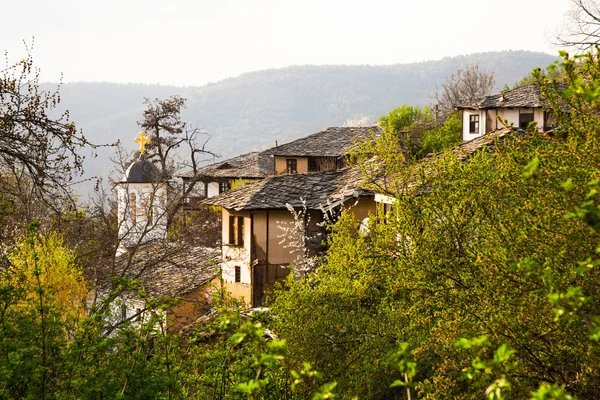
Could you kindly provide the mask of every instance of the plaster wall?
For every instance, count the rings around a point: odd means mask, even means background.
[[[463,141],[469,141],[478,137],[479,137],[486,132],[486,116],[485,111],[481,110],[463,110]],[[477,133],[470,133],[470,115],[479,115],[479,129]]]
[[[219,193],[219,183],[217,182],[209,182],[207,185],[207,197],[210,198],[218,195]]]
[[[250,266],[251,258],[251,227],[250,212],[230,212],[223,208],[222,213],[222,261],[221,265],[223,281],[231,283],[235,283],[235,267],[240,266],[240,277],[241,283],[247,284],[251,284],[251,270]],[[229,244],[229,218],[231,215],[244,217],[244,245],[240,246]]]
[[[144,243],[150,240],[161,239],[166,238],[167,226],[167,183],[162,183],[158,184],[152,183],[122,183],[117,186],[118,207],[119,239],[123,245],[132,245]]]
[[[377,204],[373,196],[364,196],[357,199],[351,199],[347,201],[344,205],[346,212],[351,212],[354,216],[357,221],[361,221],[371,215],[375,215],[377,210]]]
[[[249,308],[252,304],[252,289],[250,284],[235,283],[229,282],[223,282],[223,288],[228,292],[235,298],[244,301]]]
[[[297,173],[308,173],[308,157],[291,157],[275,156],[275,175],[281,175],[287,173],[287,159],[297,159]]]
[[[294,219],[291,213],[287,210],[270,210],[268,222],[269,230],[269,236],[267,241],[268,251],[268,262],[271,264],[290,264],[296,257],[296,253],[293,248],[284,248],[285,244],[280,244],[283,238],[288,236],[285,230],[290,230],[294,223]],[[289,243],[289,239],[286,239],[285,243]]]

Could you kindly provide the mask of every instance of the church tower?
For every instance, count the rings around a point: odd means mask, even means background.
[[[140,137],[136,138],[136,142],[140,143],[140,156],[128,167],[122,180],[116,184],[117,189],[118,209],[119,243],[118,253],[124,252],[126,248],[140,245],[155,240],[166,239],[167,233],[167,194],[168,182],[161,174],[158,168],[145,156],[145,144],[151,140],[145,137],[145,133],[141,132]]]

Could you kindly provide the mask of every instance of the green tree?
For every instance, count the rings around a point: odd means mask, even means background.
[[[565,56],[562,66],[571,88],[566,90],[546,75],[540,82],[543,95],[550,104],[563,131],[553,137],[513,134],[472,155],[458,156],[454,149],[411,164],[391,162],[399,150],[387,130],[371,150],[383,163],[368,181],[382,182],[375,189],[395,197],[391,212],[380,210],[378,222],[372,226],[366,238],[356,232],[357,223],[348,215],[333,227],[329,253],[322,268],[298,281],[288,280],[286,290],[279,292],[272,305],[276,330],[288,341],[290,362],[296,369],[304,360],[324,372],[324,381],[338,381],[337,389],[344,397],[385,398],[404,393],[388,386],[404,379],[390,363],[401,341],[413,349],[417,367],[411,384],[421,396],[435,398],[540,398],[547,395],[595,399],[600,394],[598,328],[600,309],[600,276],[597,267],[598,232],[598,219],[596,204],[600,146],[597,112],[600,63],[595,54],[573,60]],[[468,347],[464,338],[485,337],[485,341]]]

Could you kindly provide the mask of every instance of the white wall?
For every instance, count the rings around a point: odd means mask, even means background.
[[[122,183],[117,185],[118,205],[119,239],[122,245],[128,246],[145,243],[150,240],[166,238],[167,228],[167,183],[156,184],[148,183]],[[134,225],[132,213],[133,203],[131,197],[131,193],[135,194],[136,223]],[[151,214],[152,220],[148,220]]]
[[[537,123],[539,132],[543,131],[544,121],[544,111],[540,108],[496,108],[498,109],[476,110],[463,110],[463,141],[468,141],[478,137],[488,132],[503,128],[503,124],[497,121],[497,117],[499,117],[504,121],[505,119],[509,127],[512,124],[514,128],[519,128],[519,117],[521,113],[534,113],[534,119]],[[480,121],[479,132],[475,134],[470,133],[469,116],[472,115],[480,115]],[[486,125],[488,124],[487,118],[489,114],[490,126]]]
[[[217,182],[209,182],[207,186],[207,198],[210,198],[218,195],[219,193],[219,183]]]
[[[463,141],[469,141],[478,137],[482,136],[486,131],[486,115],[485,110],[463,110]],[[476,133],[470,133],[470,115],[479,115],[479,131]]]

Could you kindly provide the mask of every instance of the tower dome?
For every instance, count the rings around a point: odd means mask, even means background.
[[[156,182],[160,179],[161,175],[159,169],[150,161],[142,154],[140,158],[129,166],[126,171],[124,177],[122,181],[124,183],[149,183]]]

